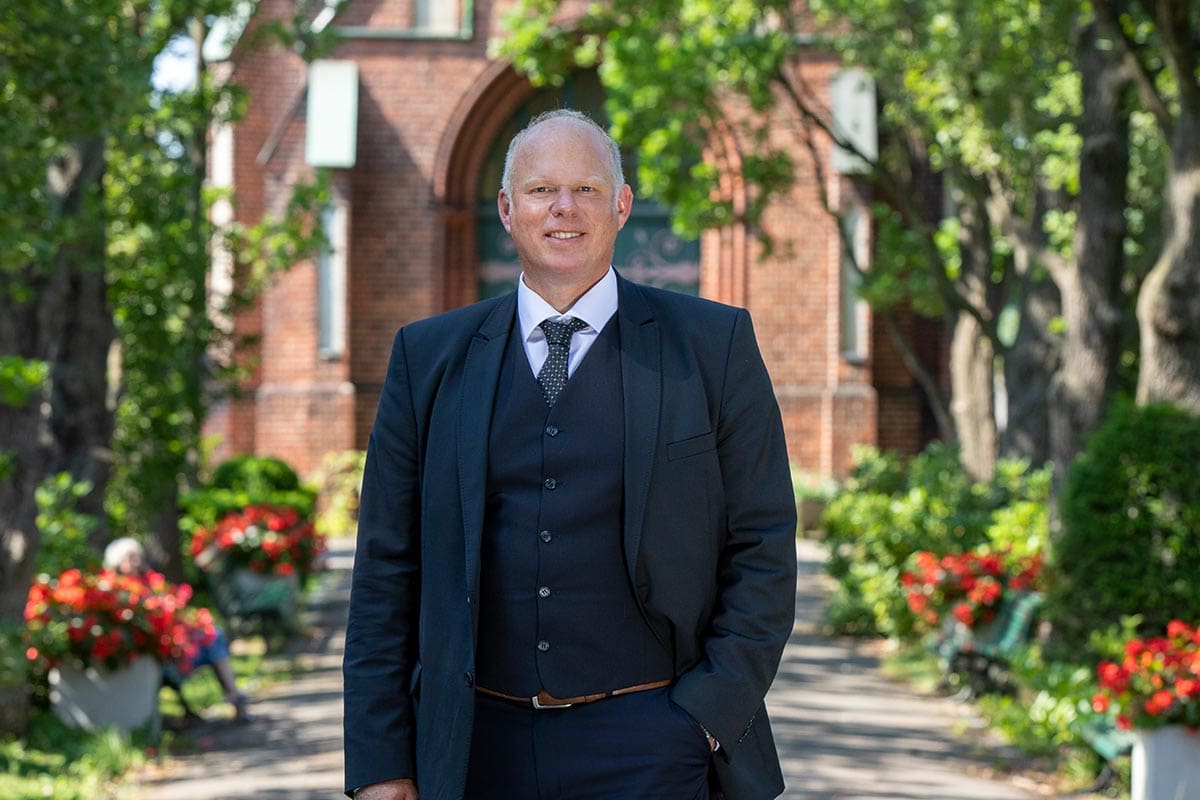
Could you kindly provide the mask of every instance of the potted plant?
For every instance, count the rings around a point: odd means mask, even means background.
[[[156,718],[161,662],[170,661],[186,670],[202,644],[216,636],[209,610],[187,606],[193,590],[186,584],[172,585],[160,573],[150,572],[142,576],[120,575],[108,569],[93,573],[70,568],[56,577],[40,575],[29,589],[24,615],[26,623],[24,633],[27,658],[48,672],[52,705],[57,715],[76,727],[93,728],[116,725],[126,728],[138,727]]]
[[[1120,661],[1104,660],[1096,667],[1100,689],[1091,702],[1097,713],[1115,713],[1118,727],[1135,733],[1132,760],[1132,800],[1163,800],[1170,798],[1200,796],[1200,628],[1175,619],[1168,624],[1165,637],[1131,638],[1124,643],[1124,656]]]

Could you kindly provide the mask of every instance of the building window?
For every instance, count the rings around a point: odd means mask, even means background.
[[[417,32],[428,35],[441,36],[458,36],[463,28],[461,19],[464,3],[451,0],[416,0],[414,7],[414,28]]]
[[[347,252],[347,211],[345,203],[336,198],[322,211],[321,222],[327,242],[317,259],[318,273],[318,346],[320,358],[335,359],[342,357],[345,351]]]
[[[842,239],[840,274],[840,339],[839,346],[843,358],[849,361],[860,362],[866,360],[868,353],[868,339],[869,307],[859,294],[862,281],[861,271],[867,268],[867,226],[862,208],[855,206],[848,210],[841,219]]]

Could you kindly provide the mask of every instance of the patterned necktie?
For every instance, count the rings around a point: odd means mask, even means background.
[[[545,334],[548,346],[548,355],[537,376],[537,380],[541,387],[544,398],[549,406],[553,406],[567,379],[567,370],[572,334],[588,326],[586,322],[574,317],[566,317],[561,323],[546,319],[539,326]]]

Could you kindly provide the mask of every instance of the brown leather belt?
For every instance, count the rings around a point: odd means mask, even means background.
[[[506,694],[480,686],[475,687],[478,693],[530,706],[537,710],[566,708],[576,705],[586,704],[609,698],[669,686],[674,680],[667,679],[622,688],[606,692],[563,698],[556,698],[543,689],[532,697],[524,697]]]

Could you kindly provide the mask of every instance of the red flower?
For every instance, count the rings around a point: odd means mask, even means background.
[[[1196,628],[1177,619],[1168,624],[1166,637],[1131,638],[1124,645],[1124,657],[1120,664],[1106,661],[1097,666],[1097,676],[1101,696],[1119,709],[1118,724],[1125,728],[1150,728],[1168,724],[1200,725],[1200,642]]]
[[[303,518],[297,510],[286,506],[252,505],[240,510],[227,513],[211,528],[200,528],[195,532],[190,547],[193,558],[202,569],[220,568],[226,570],[242,567],[260,572],[284,575],[311,572],[319,555],[324,552],[324,540],[315,530],[311,522]]]
[[[1172,692],[1164,690],[1157,691],[1145,702],[1144,707],[1147,713],[1156,716],[1161,714],[1170,708],[1175,699]]]
[[[189,585],[170,585],[160,573],[149,573],[143,578],[123,576],[107,571],[85,574],[77,570],[68,570],[56,578],[41,576],[31,586],[27,597],[25,637],[27,658],[50,667],[70,660],[82,666],[118,668],[140,654],[173,659],[180,656],[175,647],[163,646],[164,632],[176,627],[188,638],[215,636],[211,615],[205,611],[186,607],[192,593]]]
[[[1010,558],[1007,553],[984,551],[939,555],[928,551],[917,552],[913,557],[914,569],[901,575],[908,606],[918,620],[932,626],[938,625],[943,614],[948,614],[962,625],[974,627],[992,620],[1006,592],[1032,589],[1036,585],[1041,569],[1041,557]],[[1008,578],[1010,572],[1017,577]]]

